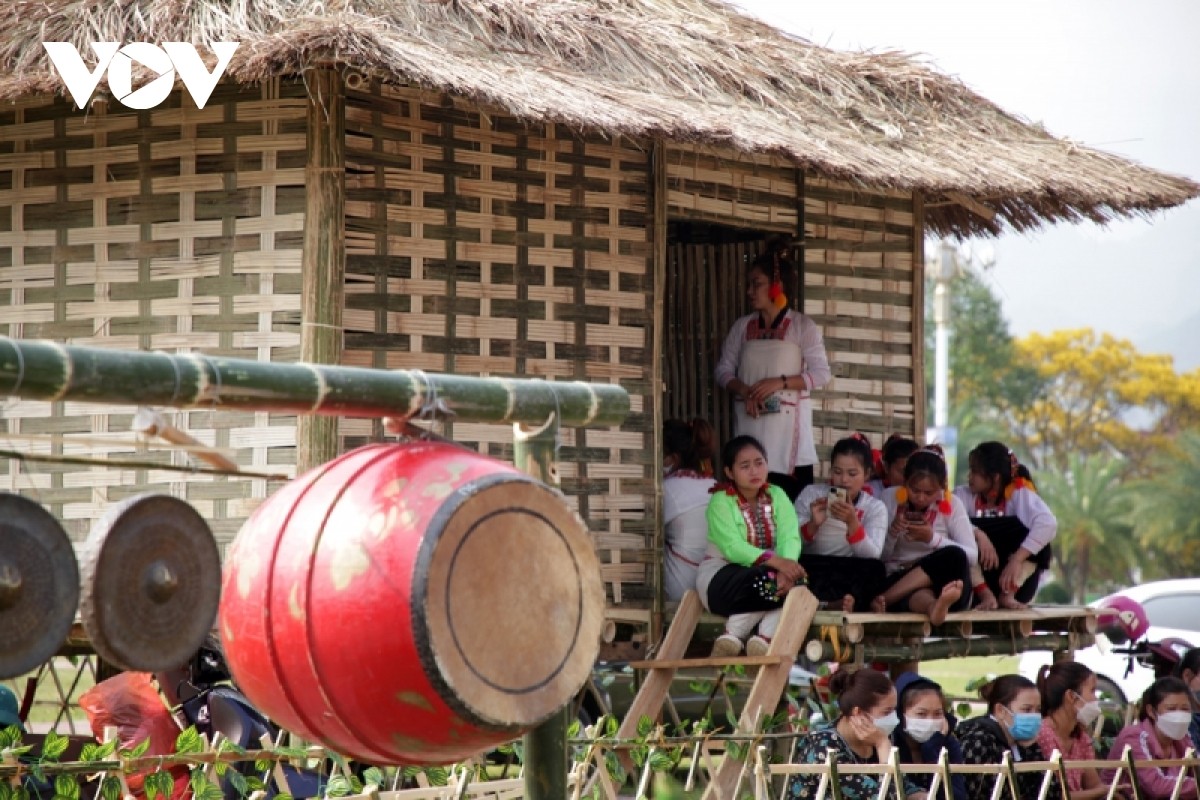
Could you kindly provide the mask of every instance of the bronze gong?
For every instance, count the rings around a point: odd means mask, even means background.
[[[19,495],[0,492],[0,678],[12,678],[29,672],[51,658],[67,638],[74,619],[79,597],[79,569],[71,541],[59,522],[39,504]]]
[[[129,498],[112,507],[92,528],[83,565],[81,618],[97,653],[107,661],[125,669],[152,672],[175,668],[187,662],[196,652],[213,626],[218,608],[221,579],[220,555],[210,527],[194,508],[185,501],[168,495],[148,493]]]

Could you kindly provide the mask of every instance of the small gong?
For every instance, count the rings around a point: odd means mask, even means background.
[[[200,647],[214,623],[219,603],[221,572],[219,552],[210,528],[196,510],[184,501],[166,494],[141,494],[116,504],[92,528],[82,572],[82,620],[96,651],[103,659],[125,669],[152,672],[175,668],[187,662]]]
[[[54,656],[69,634],[79,599],[79,569],[70,539],[56,519],[38,503],[16,494],[0,493],[0,679],[16,677],[31,671]]]

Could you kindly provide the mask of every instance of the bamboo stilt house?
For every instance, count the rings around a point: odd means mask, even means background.
[[[1167,209],[1200,193],[1198,184],[1054,137],[904,55],[835,52],[783,34],[714,0],[344,0],[137,0],[113,5],[17,0],[0,7],[0,238],[0,334],[106,346],[487,375],[620,382],[633,396],[633,414],[620,429],[565,432],[560,453],[563,484],[594,533],[612,606],[644,609],[654,601],[659,550],[660,434],[663,416],[726,417],[726,398],[712,386],[712,365],[729,324],[743,312],[742,269],[768,235],[792,234],[804,272],[797,302],[822,325],[836,380],[814,398],[817,441],[823,452],[847,431],[916,433],[923,430],[922,240],[925,234],[990,235],[1062,221],[1103,220]],[[157,484],[192,502],[225,540],[278,482],[185,475],[152,468],[37,463],[0,460],[0,488],[39,498],[79,540],[108,505]],[[131,110],[101,90],[83,111],[70,100],[41,43],[71,41],[91,67],[91,42],[239,42],[225,75],[202,110],[180,86],[155,109]],[[383,433],[379,424],[214,410],[179,413],[175,423],[255,472],[288,474]],[[182,454],[137,453],[129,429],[133,408],[19,401],[3,408],[0,447],[53,456],[137,457],[154,463],[181,462]],[[506,458],[511,432],[492,426],[448,423],[449,436]]]

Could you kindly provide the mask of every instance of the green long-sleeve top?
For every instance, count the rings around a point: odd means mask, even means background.
[[[708,536],[710,553],[714,547],[727,562],[744,566],[752,566],[764,551],[751,543],[746,524],[735,497],[719,489],[712,497],[707,508]],[[775,525],[775,541],[772,549],[777,556],[794,560],[799,557],[801,546],[798,521],[794,507],[783,490],[773,485],[768,485]]]

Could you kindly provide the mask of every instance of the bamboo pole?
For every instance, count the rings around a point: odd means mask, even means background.
[[[665,141],[659,136],[654,142],[650,155],[651,189],[651,222],[653,279],[651,297],[653,303],[651,341],[652,360],[651,369],[651,411],[652,473],[654,484],[654,500],[650,515],[652,526],[650,540],[652,553],[665,553],[665,543],[663,525],[663,481],[660,466],[664,460],[663,440],[664,406],[666,399],[663,381],[663,366],[666,332],[664,323],[666,298],[668,189]],[[652,566],[653,609],[650,640],[658,641],[662,634],[664,609],[664,589],[663,558],[654,558]]]
[[[343,344],[342,320],[345,292],[345,100],[340,71],[327,67],[319,67],[306,72],[305,79],[308,94],[307,121],[306,210],[302,256],[301,329],[300,360],[307,363],[336,364],[341,360]],[[297,421],[297,468],[303,472],[338,456],[338,418],[302,416]]]
[[[364,418],[401,417],[424,413],[480,422],[508,422],[546,419],[553,412],[559,412],[560,424],[570,426],[618,425],[630,411],[628,392],[616,384],[469,377],[405,371],[300,363],[276,363],[209,356],[199,353],[177,354],[116,350],[0,337],[0,394],[38,400],[136,404],[182,408],[224,408]]]
[[[568,757],[568,704],[524,737],[525,762],[523,775],[526,800],[559,800],[568,797],[569,762]],[[528,428],[519,424],[513,426],[514,464],[532,477],[554,487],[559,485],[556,458],[559,428],[557,415],[552,412],[544,424],[536,428]]]
[[[913,660],[927,660],[966,656],[1008,655],[1031,650],[1054,650],[1077,646],[1079,642],[1073,642],[1070,634],[1037,634],[1024,638],[999,638],[945,639],[909,644],[877,644],[868,642],[861,645],[865,661],[899,662]],[[805,648],[805,654],[812,661],[837,661],[832,643],[810,639]],[[845,664],[853,659],[853,652],[842,652],[840,660]]]

